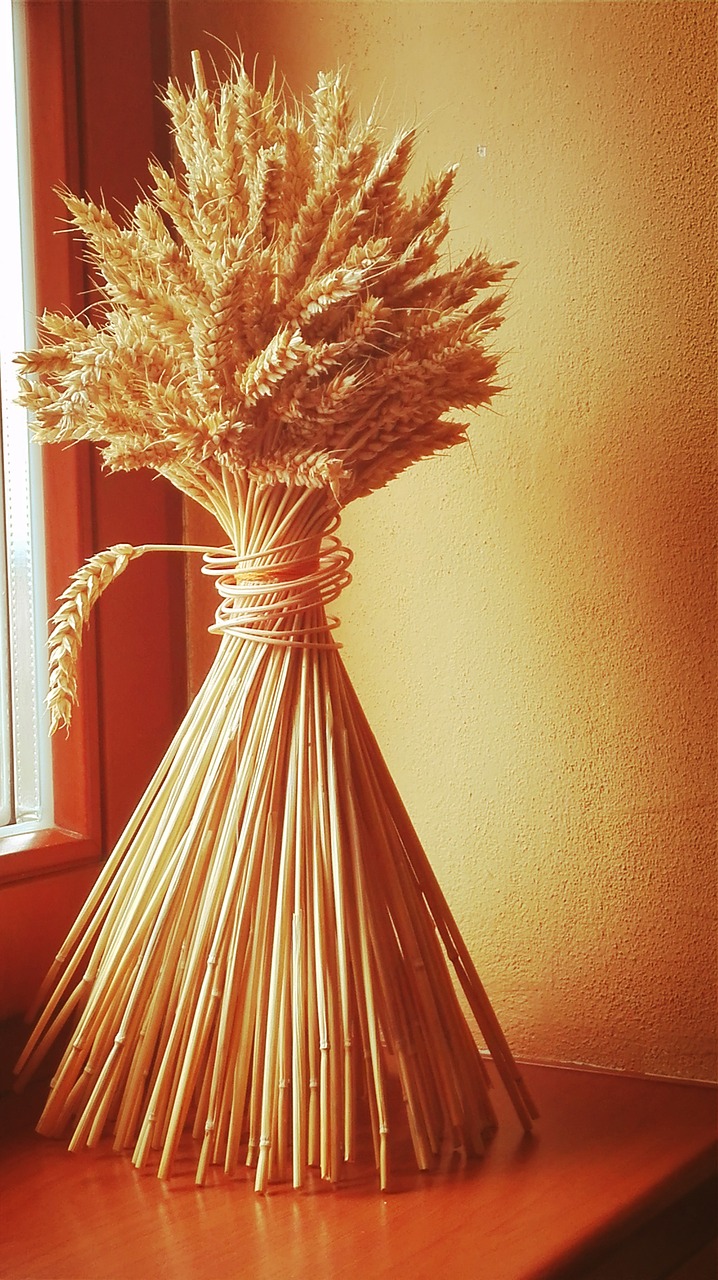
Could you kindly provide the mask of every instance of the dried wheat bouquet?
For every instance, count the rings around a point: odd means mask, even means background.
[[[415,138],[411,129],[387,142],[377,121],[353,118],[343,77],[323,75],[306,106],[291,101],[272,83],[263,95],[239,64],[211,91],[195,54],[193,91],[170,84],[166,94],[178,155],[178,173],[150,165],[154,189],[119,226],[106,210],[66,192],[63,197],[102,280],[99,319],[44,315],[40,348],[21,357],[23,398],[41,442],[95,441],[110,468],[152,467],[216,516],[229,541],[204,556],[220,595],[215,627],[222,637],[215,663],[63,947],[38,999],[39,1019],[18,1069],[27,1075],[66,1023],[73,1029],[39,1126],[44,1133],[73,1129],[71,1146],[96,1142],[107,1128],[140,1166],[156,1157],[160,1176],[168,1175],[184,1129],[194,1130],[200,1183],[212,1164],[253,1166],[256,1189],[288,1176],[300,1187],[310,1166],[333,1182],[356,1153],[359,1118],[367,1116],[382,1187],[387,1184],[390,1130],[408,1126],[419,1167],[428,1168],[446,1151],[480,1152],[495,1123],[484,1066],[456,995],[446,952],[524,1126],[536,1114],[457,928],[371,734],[341,660],[326,609],[348,579],[349,554],[335,535],[341,506],[383,485],[412,462],[462,440],[466,428],[447,413],[487,403],[496,390],[497,359],[486,340],[498,324],[505,270],[478,253],[450,268],[442,258],[453,169],[429,180],[412,199],[402,192]],[[144,549],[121,545],[92,558],[66,591],[52,637],[50,702],[54,725],[69,722],[80,634],[96,596]],[[403,1103],[392,1111],[390,1078],[399,1079]]]

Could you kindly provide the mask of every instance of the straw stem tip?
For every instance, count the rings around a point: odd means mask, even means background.
[[[203,65],[200,52],[194,49],[191,54],[192,69],[197,92],[202,93],[206,92],[207,88]]]

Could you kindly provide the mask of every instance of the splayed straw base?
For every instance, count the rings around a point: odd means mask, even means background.
[[[223,636],[213,666],[51,970],[38,1001],[39,1019],[17,1070],[24,1080],[63,1028],[73,1028],[39,1124],[40,1133],[58,1135],[72,1127],[71,1149],[95,1145],[108,1129],[138,1168],[157,1163],[160,1178],[170,1175],[183,1131],[189,1126],[200,1143],[196,1180],[202,1184],[214,1163],[233,1176],[242,1161],[254,1168],[257,1191],[280,1179],[302,1188],[311,1166],[332,1183],[355,1156],[360,1115],[368,1115],[380,1187],[388,1186],[391,1135],[408,1124],[417,1166],[428,1170],[448,1149],[479,1156],[495,1125],[485,1067],[453,986],[447,955],[521,1122],[528,1129],[536,1113],[440,888],[388,772],[340,657],[325,608],[348,578],[348,554],[333,534],[331,504],[320,490],[248,485],[236,513],[235,547],[206,557],[205,569],[216,578],[221,598],[216,624]],[[399,1074],[404,1116],[391,1111],[391,1073]]]

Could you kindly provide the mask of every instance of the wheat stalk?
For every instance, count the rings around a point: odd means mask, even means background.
[[[77,669],[83,634],[93,608],[103,593],[125,570],[131,562],[149,552],[160,551],[172,551],[208,553],[210,548],[185,545],[148,544],[137,546],[129,544],[115,544],[92,557],[72,575],[69,585],[60,597],[61,604],[51,619],[48,646],[49,687],[47,698],[51,733],[62,727],[69,729],[73,706],[77,704]]]
[[[60,598],[62,602],[52,619],[48,645],[49,653],[49,687],[47,703],[50,714],[50,728],[53,733],[61,726],[69,728],[73,706],[77,701],[77,665],[82,635],[94,605],[109,584],[124,572],[131,560],[142,552],[128,544],[117,544],[90,558],[72,577],[69,585]]]

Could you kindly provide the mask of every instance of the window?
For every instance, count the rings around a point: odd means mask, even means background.
[[[0,318],[0,391],[6,416],[1,428],[0,501],[9,475],[24,499],[12,495],[13,549],[5,545],[5,520],[0,510],[0,720],[5,813],[0,816],[0,1017],[20,979],[31,996],[29,971],[15,974],[18,952],[40,963],[43,949],[69,922],[93,874],[121,831],[186,708],[183,566],[180,557],[147,557],[99,603],[82,644],[78,669],[80,698],[69,731],[50,739],[43,728],[47,617],[75,571],[94,553],[117,542],[177,543],[182,538],[182,501],[176,490],[142,471],[105,477],[94,449],[82,442],[70,449],[30,447],[26,422],[13,404],[14,352],[35,343],[32,331],[23,334],[17,306],[8,309],[16,330],[7,336]],[[97,5],[96,0],[44,0],[40,3],[0,3],[0,97],[13,81],[11,14],[23,29],[14,33],[21,148],[29,172],[20,171],[22,207],[33,214],[20,228],[33,279],[25,281],[26,313],[31,318],[45,310],[79,312],[87,306],[90,286],[76,239],[61,233],[66,212],[55,191],[61,186],[127,207],[137,196],[137,183],[151,153],[168,163],[166,130],[155,87],[167,82],[169,50],[165,0]],[[10,207],[8,177],[17,174],[16,142],[10,125],[16,103],[11,95],[0,104],[3,186],[0,196],[0,255],[8,245],[2,217]],[[0,316],[9,297],[9,270],[18,273],[18,249],[0,269]],[[27,491],[35,485],[35,525],[28,521]],[[23,729],[18,721],[23,694],[30,700]],[[52,907],[44,884],[53,876]],[[32,679],[27,666],[34,651],[36,666]],[[21,1008],[16,990],[11,1009]]]
[[[23,268],[23,241],[29,242],[28,228],[23,225],[21,192],[22,180],[22,111],[17,109],[22,86],[17,84],[16,67],[22,66],[22,58],[15,57],[23,32],[17,29],[19,6],[1,5],[0,14],[0,170],[4,177],[0,208],[0,628],[0,834],[38,828],[48,823],[51,810],[50,755],[44,705],[46,670],[41,475],[38,449],[30,443],[26,414],[15,403],[16,388],[15,353],[34,340],[25,328],[23,316],[33,317],[34,307],[28,297],[31,282]]]
[[[13,734],[22,752],[39,740],[52,760],[52,789],[39,792],[39,818],[27,818],[19,786],[13,781],[15,825],[0,825],[0,1019],[26,1010],[59,944],[181,718],[185,705],[183,557],[147,557],[113,587],[96,609],[80,654],[80,698],[69,734],[36,737],[32,722],[42,725],[46,673],[45,618],[75,572],[93,553],[118,541],[172,543],[182,540],[182,502],[177,490],[140,472],[106,478],[90,445],[29,449],[26,422],[5,419],[3,439],[22,449],[27,484],[39,483],[33,469],[42,465],[42,527],[28,525],[26,504],[11,590],[30,607],[15,640],[17,669],[24,671],[34,637],[38,661],[30,736]],[[0,5],[0,95],[12,82],[10,14],[23,23],[16,47],[22,147],[30,171],[20,176],[31,192],[32,225],[24,224],[26,257],[34,276],[26,313],[84,309],[89,297],[76,241],[58,232],[65,210],[54,191],[59,185],[130,206],[150,153],[169,163],[167,134],[155,87],[167,82],[169,51],[165,0],[137,0],[103,5],[94,0],[1,0]],[[0,656],[0,722],[8,725],[11,658],[4,521],[0,511],[0,643],[6,646]],[[3,353],[34,344],[32,332],[23,335],[14,307],[15,334],[0,337]],[[14,99],[0,103],[0,143],[13,142]],[[18,170],[15,155],[3,163],[0,216],[10,207],[8,178]],[[2,391],[11,416],[15,370],[11,360]],[[6,733],[2,759],[18,771],[12,736]],[[32,760],[18,780],[41,778],[44,761]],[[26,557],[31,546],[41,551],[30,580]],[[0,307],[7,301],[9,278],[1,266]],[[0,496],[9,459],[7,442],[0,469]],[[18,251],[9,259],[17,275]]]

